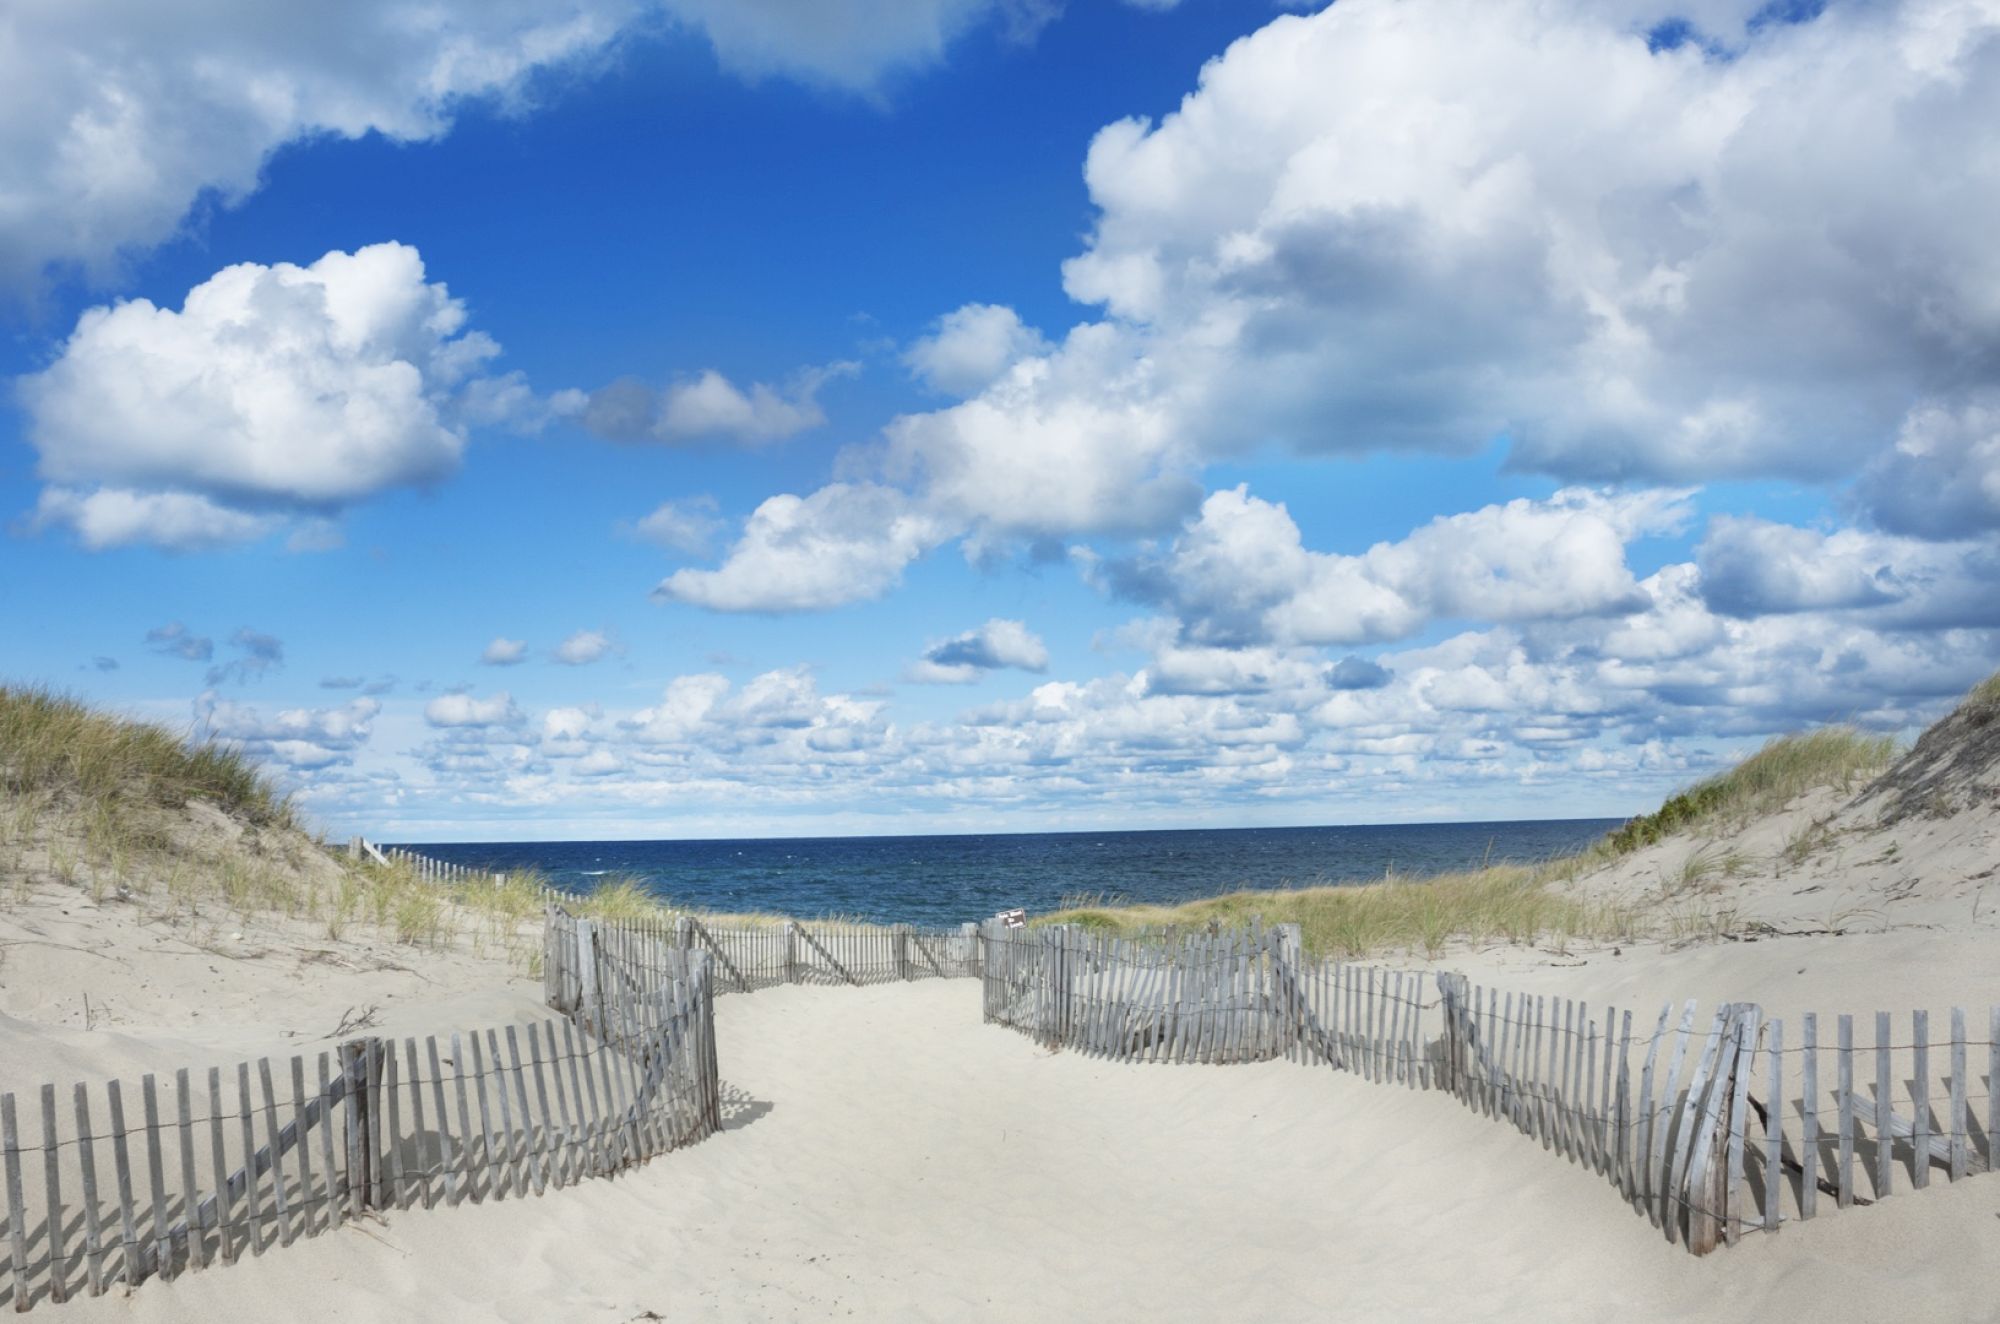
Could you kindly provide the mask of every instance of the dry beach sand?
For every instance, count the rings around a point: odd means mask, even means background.
[[[979,1024],[976,984],[959,981],[855,990],[788,988],[721,1000],[717,1014],[731,1099],[724,1133],[626,1176],[524,1201],[396,1214],[227,1269],[56,1308],[79,1319],[458,1319],[543,1320],[912,1318],[1561,1320],[1991,1318],[2000,1252],[2000,1181],[1975,1180],[1761,1237],[1697,1262],[1623,1207],[1598,1180],[1449,1100],[1283,1063],[1238,1067],[1128,1067],[1045,1053],[1021,1036]]]

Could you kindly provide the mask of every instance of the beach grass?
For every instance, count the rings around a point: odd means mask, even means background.
[[[1636,817],[1610,835],[1611,848],[1622,853],[1650,845],[1677,833],[1735,826],[1781,809],[1806,792],[1820,788],[1853,789],[1856,783],[1886,768],[1899,753],[1894,737],[1867,734],[1846,726],[1831,726],[1774,738],[1742,762],[1670,798],[1654,813]],[[1980,689],[1995,685],[1990,679]]]
[[[1242,891],[1170,905],[1108,904],[1081,899],[1032,923],[1069,923],[1126,935],[1233,928],[1257,918],[1266,924],[1297,924],[1308,952],[1349,957],[1403,950],[1434,958],[1455,942],[1498,942],[1551,945],[1632,939],[1644,929],[1637,911],[1611,902],[1563,894],[1552,884],[1570,869],[1567,863],[1554,866],[1500,865],[1423,877],[1387,876],[1378,882]]]
[[[259,825],[293,825],[293,808],[268,775],[241,749],[158,724],[119,717],[47,688],[0,686],[0,785],[17,803],[70,795],[105,816],[126,803],[175,808],[201,798]]]

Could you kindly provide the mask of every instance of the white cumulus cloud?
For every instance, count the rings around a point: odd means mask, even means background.
[[[259,537],[284,515],[322,516],[388,488],[429,483],[456,469],[467,437],[456,403],[500,347],[482,333],[466,330],[466,308],[442,284],[427,282],[421,256],[407,245],[388,243],[326,255],[310,265],[244,263],[226,268],[190,291],[179,311],[138,299],[86,311],[54,363],[18,384],[41,476],[51,484],[36,511],[39,523],[69,522],[91,547],[142,541],[182,549]]]
[[[901,492],[875,484],[839,484],[826,487],[805,498],[783,493],[759,504],[719,567],[712,569],[682,568],[663,579],[654,596],[723,611],[784,612],[819,610],[877,596],[895,584],[908,564],[949,535],[936,518],[914,508]]]
[[[933,331],[907,347],[903,362],[918,379],[930,388],[950,395],[969,396],[988,385],[1018,360],[1047,353],[1049,346],[1037,330],[1024,324],[1015,310],[1006,306],[970,303],[942,317]]]
[[[502,691],[484,699],[461,693],[441,696],[427,703],[424,710],[424,718],[433,727],[448,728],[517,727],[525,719],[508,692]]]
[[[604,632],[595,630],[578,630],[557,645],[552,654],[554,660],[565,665],[580,666],[591,664],[603,658],[614,646],[610,637]]]
[[[497,666],[510,666],[518,664],[525,660],[527,648],[526,642],[497,635],[484,649],[479,660],[482,665]]]
[[[363,697],[333,708],[288,708],[266,716],[253,706],[220,699],[212,690],[198,697],[194,706],[199,729],[212,737],[239,746],[254,757],[277,762],[294,771],[307,772],[351,763],[355,752],[368,741],[381,706],[376,699]]]
[[[1434,519],[1399,541],[1379,543],[1356,555],[1308,550],[1286,507],[1253,496],[1241,486],[1212,494],[1178,538],[1161,555],[1108,565],[1083,557],[1086,572],[1105,588],[1173,610],[1195,641],[1226,644],[1349,645],[1406,639],[1436,619],[1514,622],[1623,614],[1646,603],[1625,558],[1625,544],[1643,535],[1671,532],[1686,521],[1685,493],[1662,491],[1616,494],[1568,488],[1543,501],[1522,499]]]

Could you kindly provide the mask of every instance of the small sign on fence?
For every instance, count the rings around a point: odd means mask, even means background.
[[[1019,908],[1000,912],[999,917],[1006,928],[1011,929],[1025,928],[1026,924],[1025,910]]]

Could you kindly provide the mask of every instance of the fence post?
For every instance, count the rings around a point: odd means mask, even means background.
[[[1280,1056],[1302,1041],[1303,1010],[1298,1001],[1303,991],[1303,953],[1302,926],[1295,923],[1280,923],[1270,927],[1277,942],[1273,958],[1285,966],[1287,975],[1281,999],[1281,1013],[1283,1020],[1275,1049]]]
[[[375,1041],[371,1037],[342,1042],[338,1051],[346,1086],[344,1095],[349,1111],[345,1140],[349,1215],[354,1215],[373,1205],[373,1157],[371,1139],[372,1103],[371,1077]],[[252,1155],[245,1158],[247,1163],[255,1162]]]
[[[1464,991],[1460,976],[1441,971],[1435,976],[1440,995],[1444,1033],[1442,1074],[1445,1091],[1455,1095],[1460,1092],[1466,1059],[1462,1000]]]
[[[785,970],[787,984],[797,983],[797,925],[795,921],[788,920],[785,927],[786,943]]]
[[[980,929],[977,923],[967,922],[960,925],[961,943],[961,956],[968,974],[984,973],[980,959]]]
[[[898,924],[894,926],[895,955],[898,977],[906,982],[911,978],[908,951],[910,928],[909,924]]]

